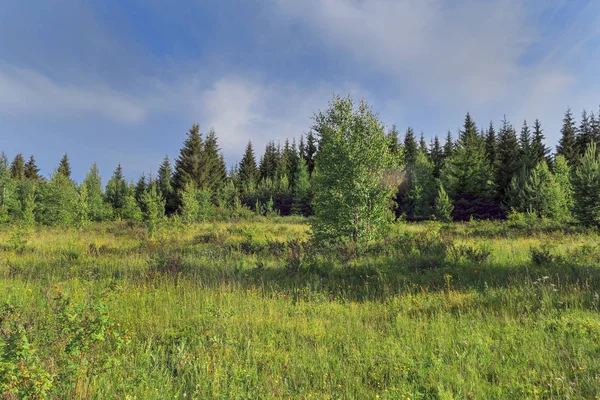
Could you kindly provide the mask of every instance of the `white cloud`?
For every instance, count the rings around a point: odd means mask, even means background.
[[[46,117],[57,117],[68,118],[84,114],[97,114],[118,122],[135,123],[143,121],[146,117],[147,111],[140,103],[123,93],[111,89],[103,85],[93,84],[85,87],[59,83],[33,70],[15,67],[4,63],[0,63],[0,113],[25,115],[33,117],[39,115]]]

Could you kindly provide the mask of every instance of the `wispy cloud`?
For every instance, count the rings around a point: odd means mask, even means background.
[[[24,115],[34,117],[42,115],[47,118],[70,118],[84,114],[98,114],[115,121],[129,123],[141,122],[146,116],[146,109],[129,95],[111,89],[105,85],[93,84],[84,87],[66,83],[58,83],[39,73],[30,69],[20,68],[0,62],[0,113]]]

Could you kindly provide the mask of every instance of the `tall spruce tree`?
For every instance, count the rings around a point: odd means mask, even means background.
[[[486,155],[488,162],[491,166],[494,166],[496,162],[497,144],[497,139],[495,130],[492,121],[490,121],[489,127],[486,133],[485,139],[485,143]]]
[[[177,199],[174,190],[172,182],[173,171],[171,165],[168,155],[165,155],[163,161],[158,169],[158,182],[157,180],[158,189],[161,195],[165,200],[165,209],[167,214],[170,215],[176,211],[177,207]]]
[[[101,177],[97,166],[94,162],[81,185],[86,187],[87,197],[89,216],[90,220],[98,222],[108,219],[112,212],[110,205],[104,201]]]
[[[433,177],[437,179],[440,178],[441,169],[442,169],[444,161],[444,152],[439,139],[437,135],[434,138],[430,147],[430,158],[433,164]]]
[[[205,174],[206,178],[204,187],[200,188],[216,193],[220,191],[225,185],[227,177],[227,171],[224,159],[222,156],[215,131],[212,128],[207,135],[204,144],[203,157]]]
[[[550,154],[550,150],[545,144],[545,136],[544,136],[540,121],[537,118],[534,123],[534,127],[532,143],[532,153],[535,158],[535,162],[538,163],[543,161],[547,161],[550,166],[551,159]]]
[[[265,151],[260,161],[259,170],[260,176],[260,180],[265,180],[270,179],[271,181],[275,181],[277,174],[278,166],[280,162],[281,156],[280,150],[274,141],[269,141],[265,147]]]
[[[67,153],[65,153],[61,159],[58,167],[57,172],[62,175],[66,178],[70,180],[71,178],[71,169],[70,164]]]
[[[528,125],[526,119],[523,123],[519,138],[520,162],[520,168],[526,169],[527,174],[537,166],[537,157],[534,151],[532,141],[531,133]]]
[[[593,129],[590,119],[585,109],[582,113],[581,121],[579,128],[577,132],[576,141],[576,146],[579,158],[583,155],[586,151],[588,144],[595,141]]]
[[[23,156],[20,152],[14,158],[11,164],[10,169],[11,178],[17,181],[25,180],[25,171],[24,167],[25,163]]]
[[[444,158],[446,159],[452,156],[454,151],[455,146],[453,141],[452,134],[449,130],[446,137],[446,141],[444,145]]]
[[[318,146],[317,140],[313,132],[310,130],[307,136],[307,141],[305,150],[305,154],[307,166],[310,176],[312,177],[315,167],[315,160],[318,150],[317,146]]]
[[[386,138],[388,142],[389,151],[392,156],[396,159],[398,159],[400,155],[401,145],[400,143],[399,132],[396,125],[394,123],[387,133]]]
[[[561,137],[558,144],[556,154],[564,156],[569,165],[573,167],[577,165],[578,158],[578,154],[576,140],[576,129],[570,108],[568,108],[563,119],[563,125],[561,131]]]
[[[495,168],[495,182],[497,190],[497,200],[508,205],[510,190],[510,186],[512,179],[520,168],[520,152],[519,143],[517,139],[516,133],[512,125],[504,117],[501,128],[498,135],[497,160]]]
[[[251,141],[249,141],[246,146],[245,152],[240,163],[239,168],[239,181],[240,187],[243,191],[247,191],[248,189],[256,186],[259,177],[259,173],[257,168],[256,161],[253,148]]]
[[[309,216],[312,212],[311,207],[310,178],[308,172],[308,168],[304,159],[300,158],[297,167],[295,174],[292,195],[293,199],[292,208],[292,213],[299,215]]]
[[[423,154],[427,156],[428,154],[428,150],[425,138],[423,132],[421,132],[419,144],[419,151],[423,153]]]
[[[32,154],[24,167],[24,174],[25,178],[29,180],[38,181],[43,179],[41,175],[39,174],[40,170],[37,166],[36,163],[35,159],[33,155]]]
[[[131,198],[129,202],[133,201],[138,208],[137,203],[133,194],[133,190],[130,191],[127,183],[123,175],[121,163],[119,163],[114,172],[110,180],[107,182],[105,194],[105,201],[111,206],[115,217],[124,217],[124,210],[127,206],[131,206],[131,204],[127,204],[127,197],[130,196]]]
[[[600,113],[596,119],[594,112],[590,113],[590,121],[591,129],[594,140],[597,144],[597,145],[600,149]]]
[[[204,165],[204,148],[202,136],[198,124],[194,124],[190,129],[187,137],[183,144],[183,146],[180,150],[180,154],[175,163],[175,172],[173,178],[173,187],[177,193],[184,189],[187,184],[191,183],[200,188],[204,186],[206,182],[206,177]]]
[[[409,167],[413,165],[416,159],[418,150],[418,146],[415,135],[413,130],[410,126],[406,132],[404,139],[403,152],[405,162]]]

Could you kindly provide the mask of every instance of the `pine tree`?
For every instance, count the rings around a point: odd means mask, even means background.
[[[65,153],[61,159],[58,167],[57,172],[65,177],[70,180],[71,178],[71,170],[70,163],[68,157],[69,156]]]
[[[587,113],[584,109],[582,117],[577,135],[575,140],[578,157],[582,157],[585,152],[589,143],[595,142],[594,132]]]
[[[27,163],[25,164],[24,169],[24,173],[25,179],[34,180],[34,181],[38,181],[42,180],[41,174],[40,176],[39,174],[40,170],[37,166],[33,155],[31,155]]]
[[[413,129],[409,127],[406,132],[404,139],[403,154],[405,162],[409,167],[413,165],[417,157],[418,147]]]
[[[356,108],[351,98],[334,97],[327,111],[316,114],[314,130],[319,134],[319,150],[316,161],[316,171],[313,181],[314,197],[313,204],[315,217],[312,221],[313,236],[318,243],[324,243],[351,240],[355,242],[367,242],[374,239],[382,233],[382,227],[393,217],[388,207],[393,192],[392,188],[385,184],[385,174],[392,163],[383,125],[372,112],[366,103],[362,102]]]
[[[206,177],[204,165],[204,147],[200,129],[198,124],[194,124],[188,132],[188,136],[184,142],[183,146],[180,150],[180,154],[175,163],[175,172],[173,178],[173,187],[178,194],[188,183],[192,183],[198,187],[204,187],[206,181]]]
[[[444,158],[446,159],[450,158],[453,154],[455,145],[454,145],[451,132],[449,131],[448,131],[445,144],[444,145]]]
[[[170,161],[167,154],[163,160],[163,161],[158,170],[158,188],[159,192],[165,201],[165,208],[167,215],[171,215],[176,211],[177,207],[177,200],[172,183],[172,179],[173,173]]]
[[[581,159],[575,174],[573,184],[575,205],[574,209],[577,220],[584,225],[600,227],[600,156],[598,156],[595,142],[591,142],[588,146],[584,155]]]
[[[44,225],[51,225],[68,226],[73,225],[75,218],[77,201],[79,196],[73,182],[62,174],[55,171],[47,183],[41,183],[37,189],[36,204],[36,217],[39,222]]]
[[[10,168],[11,178],[17,181],[21,181],[25,179],[25,173],[24,166],[25,164],[24,159],[21,153],[20,153],[15,156],[15,157],[12,162]]]
[[[440,142],[438,136],[435,136],[431,145],[430,158],[433,163],[434,168],[433,171],[433,177],[437,179],[442,175],[440,175],[444,162],[444,152]]]
[[[213,193],[216,193],[224,187],[227,177],[227,171],[224,160],[220,151],[215,131],[211,129],[207,135],[204,144],[204,149],[203,156],[206,179],[206,185],[200,188],[208,190]]]
[[[440,184],[435,201],[434,213],[437,220],[443,222],[447,223],[452,222],[452,214],[454,207],[447,193],[444,189],[443,185]]]
[[[497,142],[496,133],[492,121],[490,121],[489,127],[486,133],[485,140],[486,157],[490,166],[494,166],[496,162],[497,150]]]
[[[540,121],[537,118],[534,123],[534,129],[532,143],[532,153],[535,157],[536,164],[545,160],[550,166],[550,150],[545,144],[545,136],[544,136]]]
[[[520,168],[520,149],[515,130],[507,121],[505,117],[498,136],[497,161],[495,171],[495,182],[497,189],[497,199],[504,203],[509,203],[510,187],[512,179]]]
[[[573,167],[577,165],[578,157],[576,142],[576,129],[570,108],[566,112],[563,121],[563,126],[561,130],[561,137],[558,145],[556,154],[564,156],[569,165]]]
[[[240,187],[242,191],[246,191],[250,188],[255,187],[258,181],[259,173],[257,168],[256,161],[253,149],[252,143],[249,141],[246,147],[244,155],[240,163],[239,168],[239,179]]]
[[[317,140],[313,132],[310,130],[307,136],[307,140],[305,154],[308,171],[310,176],[312,177],[315,167],[315,159],[318,151],[317,146]]]
[[[116,217],[123,217],[123,213],[129,194],[138,208],[133,189],[130,195],[128,186],[123,176],[121,164],[119,163],[115,170],[111,179],[107,182],[105,196],[105,201],[112,207],[113,215]],[[131,205],[128,204],[130,212],[132,209]]]

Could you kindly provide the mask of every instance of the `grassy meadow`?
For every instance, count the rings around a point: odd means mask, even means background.
[[[478,222],[445,225],[433,223],[393,225],[385,239],[363,250],[350,246],[322,251],[310,247],[308,221],[300,218],[265,218],[234,223],[207,223],[185,226],[169,220],[151,239],[142,227],[120,223],[97,224],[83,230],[42,228],[29,232],[6,226],[0,230],[0,366],[0,398],[245,399],[280,398],[325,399],[600,399],[600,237],[597,232],[524,223]]]

